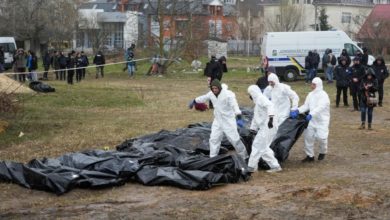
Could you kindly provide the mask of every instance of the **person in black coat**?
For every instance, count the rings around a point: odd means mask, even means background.
[[[221,81],[223,72],[220,64],[214,55],[212,55],[210,60],[206,65],[204,72],[204,73],[208,78],[208,84],[209,84],[215,79],[219,79],[217,80]]]
[[[347,65],[347,61],[346,58],[342,57],[341,60],[341,64],[336,67],[335,70],[335,75],[337,92],[336,97],[336,107],[339,107],[340,99],[341,92],[343,92],[343,102],[345,107],[349,106],[348,103],[348,99],[347,92],[348,92],[350,69]]]
[[[363,49],[363,53],[361,59],[361,64],[366,67],[367,65],[368,67],[368,50],[365,46]]]
[[[3,48],[4,47],[0,46],[0,73],[1,73],[3,72],[5,68],[4,69],[5,60]]]
[[[68,70],[67,83],[71,85],[73,84],[73,78],[75,71],[76,64],[75,51],[73,51],[68,54],[67,65]]]
[[[349,55],[348,54],[346,49],[343,49],[342,52],[338,58],[338,63],[340,66],[340,61],[341,57],[345,57],[347,60],[347,64],[349,67],[351,63],[351,59]]]
[[[50,68],[51,63],[52,59],[51,61],[52,58],[48,50],[44,55],[42,60],[44,69],[43,78],[43,80],[48,80],[48,72]]]
[[[63,51],[61,51],[58,58],[59,69],[58,73],[59,71],[59,79],[62,80],[66,80],[66,70],[65,70],[67,67],[67,59],[64,54]]]
[[[219,63],[221,67],[222,71],[222,73],[224,73],[228,72],[227,64],[227,60],[225,56],[221,56],[218,60]],[[221,77],[222,79],[222,74]]]
[[[378,81],[378,93],[379,97],[378,102],[378,106],[382,107],[383,103],[384,89],[384,83],[385,79],[389,77],[389,73],[384,61],[383,57],[379,56],[374,62],[372,67],[375,73],[375,75]]]
[[[104,76],[104,70],[105,58],[102,52],[100,51],[98,51],[98,52],[95,56],[93,60],[93,62],[96,66],[97,64],[96,71],[96,79],[100,77],[99,76],[103,78]]]
[[[361,96],[359,88],[360,88],[360,83],[365,74],[365,68],[364,66],[360,64],[360,59],[359,57],[355,57],[353,60],[353,66],[351,67],[350,84],[350,95],[352,96],[353,104],[354,109],[351,111],[359,111],[360,102]]]
[[[310,83],[311,81],[313,69],[314,65],[313,66],[314,62],[313,64],[314,59],[312,51],[309,51],[307,56],[305,58],[305,68],[306,72],[305,81],[306,83]]]
[[[86,67],[90,66],[89,65],[89,60],[87,56],[85,55],[84,51],[81,51],[82,67],[85,67],[81,69],[82,75],[82,79],[85,79],[86,71]]]
[[[317,75],[318,68],[320,61],[320,57],[317,51],[318,50],[313,50],[312,63],[313,67],[313,71],[311,75],[311,79],[314,79]]]
[[[75,62],[76,68],[76,82],[80,82],[82,78],[83,70],[84,68],[83,67],[84,63],[83,65],[83,60],[81,54],[82,53],[76,53],[75,61],[76,63]]]
[[[374,70],[372,68],[368,68],[367,70],[366,68],[366,73],[361,82],[360,86],[361,94],[362,94],[361,99],[361,103],[360,107],[361,113],[361,125],[358,129],[365,129],[366,114],[368,117],[368,129],[371,130],[372,128],[373,110],[376,105],[376,103],[370,100],[375,99],[376,95],[375,94],[378,88],[378,82],[376,78]]]

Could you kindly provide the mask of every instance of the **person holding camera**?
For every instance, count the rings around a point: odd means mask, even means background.
[[[378,88],[378,82],[373,69],[372,68],[368,68],[365,75],[362,80],[360,85],[361,97],[360,107],[361,115],[361,125],[358,129],[365,129],[366,116],[367,114],[368,120],[368,129],[372,131],[372,128],[373,108],[378,104],[378,100],[375,93],[377,92]]]

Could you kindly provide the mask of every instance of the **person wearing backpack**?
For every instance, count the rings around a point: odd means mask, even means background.
[[[333,83],[333,72],[337,61],[335,56],[332,54],[332,50],[327,48],[323,56],[322,61],[323,65],[323,69],[324,69],[328,80],[328,84],[331,83]]]
[[[345,57],[342,57],[340,60],[341,64],[336,67],[335,69],[336,89],[337,87],[336,100],[336,108],[338,108],[339,107],[340,99],[341,92],[343,92],[343,102],[345,107],[348,107],[348,98],[347,94],[349,85],[350,71],[350,67],[347,66],[347,61]]]
[[[377,92],[378,88],[378,82],[373,69],[372,68],[368,68],[365,75],[362,80],[360,85],[361,95],[362,93],[361,100],[360,104],[361,103],[360,107],[361,113],[361,125],[358,129],[365,129],[366,114],[368,117],[368,130],[372,130],[373,109],[377,104],[377,99],[375,93]]]

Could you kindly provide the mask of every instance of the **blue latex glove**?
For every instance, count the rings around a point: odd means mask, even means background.
[[[290,114],[290,118],[295,119],[298,117],[299,113],[299,111],[297,110],[293,110],[295,111],[291,111]]]
[[[191,109],[195,106],[196,103],[195,100],[191,100],[188,105],[188,108]]]
[[[242,119],[238,119],[236,120],[237,126],[239,126],[240,128],[244,127],[245,123]]]
[[[310,114],[308,114],[305,119],[306,121],[310,121],[312,119],[312,115]]]

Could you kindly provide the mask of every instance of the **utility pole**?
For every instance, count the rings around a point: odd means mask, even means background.
[[[313,1],[313,2],[315,9],[315,31],[317,31],[317,19],[318,15],[317,12],[318,14],[317,9],[317,4],[316,0]]]

